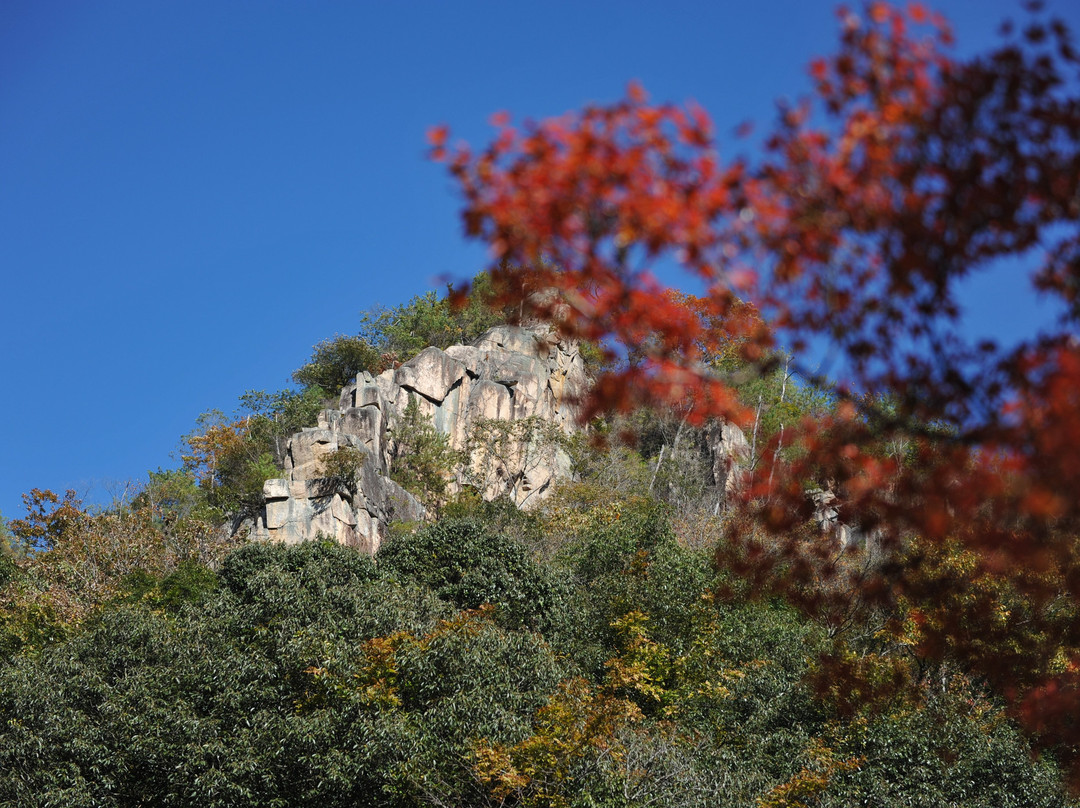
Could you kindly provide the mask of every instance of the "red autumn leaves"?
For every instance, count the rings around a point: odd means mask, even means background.
[[[834,389],[840,405],[829,419],[786,424],[780,439],[795,450],[782,462],[762,464],[744,494],[757,526],[733,531],[721,554],[762,587],[779,590],[827,618],[859,596],[867,605],[913,607],[920,629],[903,640],[918,658],[952,657],[1014,702],[1021,717],[1045,742],[1080,749],[1080,729],[1071,718],[1080,683],[1080,632],[1071,616],[1080,615],[1080,346],[1075,337],[1080,308],[1080,63],[1064,25],[1037,16],[990,52],[962,62],[949,55],[951,36],[943,20],[917,5],[904,12],[873,2],[862,16],[842,9],[839,51],[811,65],[813,95],[782,112],[759,160],[723,162],[714,146],[711,122],[700,106],[652,105],[636,84],[620,102],[514,128],[505,114],[494,117],[495,137],[486,150],[448,149],[446,128],[431,131],[432,157],[446,163],[462,190],[466,234],[489,244],[507,302],[514,297],[567,334],[606,345],[612,356],[635,357],[599,378],[587,411],[693,404],[692,420],[723,417],[747,425],[752,416],[714,366],[718,353],[733,352],[748,365],[767,365],[778,342],[795,349],[828,341],[843,359],[847,383]],[[1034,286],[1062,300],[1062,319],[1018,346],[969,341],[959,326],[958,282],[1005,259],[1030,267]],[[831,547],[807,539],[797,528],[810,514],[806,488],[833,485],[846,517],[875,532],[889,561],[872,574],[846,566]],[[699,301],[672,294],[649,271],[661,261],[677,263],[708,289]],[[962,605],[992,601],[1025,616],[1012,629]],[[955,548],[966,564],[941,561],[943,547]],[[921,541],[933,551],[911,551]]]

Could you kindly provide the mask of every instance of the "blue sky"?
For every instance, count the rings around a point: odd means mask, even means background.
[[[537,118],[620,97],[629,79],[639,79],[655,100],[699,100],[724,134],[746,119],[769,123],[776,99],[803,91],[808,59],[832,51],[836,30],[833,3],[810,0],[655,2],[225,2],[4,0],[0,5],[0,269],[3,295],[0,365],[0,514],[21,515],[20,494],[32,487],[74,488],[93,502],[107,501],[110,489],[151,469],[174,466],[178,440],[206,409],[232,410],[244,390],[282,388],[321,338],[356,331],[360,312],[376,304],[395,305],[438,285],[439,276],[470,277],[483,265],[485,253],[462,239],[455,193],[443,169],[424,159],[426,128],[443,122],[474,145],[484,143],[493,111]],[[968,299],[988,329],[1034,330],[1045,312],[1000,278],[974,285]],[[954,23],[962,53],[988,47],[998,24],[1017,4],[987,0],[954,0],[937,4]],[[1057,2],[1049,6],[1080,28],[1077,4]]]

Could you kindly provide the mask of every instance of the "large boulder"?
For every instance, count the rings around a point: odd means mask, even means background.
[[[395,387],[418,393],[434,403],[442,402],[451,388],[465,377],[466,370],[465,366],[438,348],[428,346],[415,357],[399,367],[393,375]]]

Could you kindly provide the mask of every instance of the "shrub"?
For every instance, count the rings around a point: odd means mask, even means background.
[[[415,581],[430,589],[439,597],[462,609],[474,609],[488,603],[497,607],[496,618],[500,625],[512,628],[525,627],[547,633],[562,622],[567,603],[567,590],[553,574],[533,561],[520,543],[492,531],[476,520],[443,519],[410,535],[397,538],[384,544],[378,555],[380,570]]]
[[[293,381],[306,388],[318,388],[327,394],[334,395],[354,380],[358,373],[366,371],[378,374],[384,369],[384,363],[379,351],[361,337],[338,334],[317,344],[309,361],[292,375]]]
[[[459,462],[459,454],[450,448],[448,437],[438,431],[421,413],[415,396],[410,394],[408,405],[394,428],[393,461],[391,467],[391,479],[416,496],[425,504],[437,510],[445,503],[450,473]]]

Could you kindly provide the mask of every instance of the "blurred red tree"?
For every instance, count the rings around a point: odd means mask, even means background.
[[[809,612],[840,614],[853,601],[908,609],[906,627],[892,626],[918,660],[957,660],[1003,695],[1042,743],[1059,747],[1080,783],[1080,479],[1080,95],[1080,62],[1065,25],[1030,4],[1024,26],[1003,25],[1001,46],[965,61],[952,57],[948,24],[916,4],[903,11],[875,1],[861,15],[841,8],[839,51],[809,67],[814,92],[799,104],[783,106],[758,161],[720,161],[708,115],[699,106],[650,105],[642,88],[631,84],[626,100],[515,128],[505,114],[494,116],[495,140],[481,152],[449,146],[446,128],[431,130],[432,156],[447,164],[463,192],[465,232],[489,244],[506,305],[517,295],[560,330],[640,360],[611,366],[597,381],[585,413],[694,400],[692,419],[725,418],[746,425],[752,417],[708,360],[736,345],[741,361],[766,371],[780,344],[796,353],[825,339],[843,356],[847,382],[830,385],[840,404],[831,418],[791,425],[782,439],[801,449],[790,462],[762,464],[744,492],[756,528],[735,530],[719,553],[758,586],[784,592]],[[1031,266],[1034,288],[1061,301],[1061,319],[1016,346],[965,339],[956,295],[959,280],[1010,258]],[[828,544],[796,538],[811,512],[806,488],[830,482],[846,513],[876,535],[885,559],[872,574],[854,573]],[[681,304],[648,270],[673,259],[708,289],[693,309]],[[875,448],[900,439],[909,449],[901,456]],[[835,663],[835,676],[856,676],[860,665]]]

